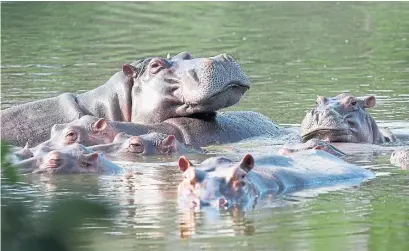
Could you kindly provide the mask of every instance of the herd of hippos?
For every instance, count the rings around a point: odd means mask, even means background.
[[[22,173],[66,174],[70,173],[131,173],[113,162],[118,159],[131,161],[142,155],[185,155],[189,153],[205,154],[204,146],[232,143],[255,137],[277,138],[294,132],[277,125],[264,115],[249,111],[219,112],[219,110],[236,104],[252,84],[235,59],[226,54],[205,58],[195,58],[189,53],[183,52],[174,56],[145,58],[123,66],[122,71],[117,72],[102,86],[81,94],[64,93],[59,96],[18,105],[1,111],[1,138],[13,146],[13,161]],[[178,198],[190,207],[200,208],[205,206],[246,208],[253,205],[257,199],[267,194],[286,193],[303,189],[369,180],[375,177],[374,173],[362,167],[346,162],[343,158],[352,149],[387,149],[392,152],[391,163],[404,169],[409,169],[409,135],[395,134],[386,128],[380,128],[367,110],[376,105],[376,98],[372,96],[361,99],[345,93],[332,97],[318,96],[315,107],[308,112],[302,121],[299,135],[294,135],[297,140],[284,144],[277,154],[254,156],[247,154],[238,162],[225,157],[213,157],[195,165],[185,156],[179,157],[178,166],[184,177],[178,187]]]

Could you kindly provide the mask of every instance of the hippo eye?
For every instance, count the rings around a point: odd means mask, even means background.
[[[71,141],[75,141],[77,138],[77,133],[74,131],[70,131],[64,136],[67,138]]]
[[[247,176],[244,174],[240,177],[243,179]]]
[[[355,101],[354,99],[351,103],[352,106],[355,106],[357,103],[356,99]]]

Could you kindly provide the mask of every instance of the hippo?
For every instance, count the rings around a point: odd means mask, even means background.
[[[256,161],[252,155],[246,154],[239,163],[224,157],[213,157],[204,161],[198,166],[193,165],[185,156],[180,157],[178,164],[180,170],[183,174],[183,179],[178,188],[178,196],[182,205],[187,205],[192,208],[209,206],[216,207],[247,209],[253,207],[257,199],[268,194],[281,194],[293,192],[303,189],[337,185],[342,184],[357,184],[375,177],[374,173],[361,167],[348,163],[333,155],[321,150],[306,150],[308,151],[296,152],[289,157],[278,155],[259,156]]]
[[[394,151],[391,155],[390,160],[391,164],[399,167],[403,170],[408,170],[409,168],[409,148],[405,149],[398,149]]]
[[[195,147],[204,147],[213,144],[233,143],[248,138],[260,136],[274,136],[283,135],[286,131],[282,128],[276,125],[268,118],[258,113],[249,111],[238,111],[234,112],[229,111],[225,112],[219,112],[215,118],[209,119],[201,119],[186,117],[181,117],[168,119],[163,122],[155,124],[142,124],[129,122],[113,121],[89,115],[86,115],[69,123],[61,124],[57,124],[52,127],[50,139],[42,144],[51,145],[60,145],[66,142],[76,142],[88,146],[99,144],[111,143],[117,134],[121,132],[135,136],[146,134],[150,131],[171,135],[174,135],[179,142]],[[255,127],[253,123],[258,124]]]
[[[312,138],[327,139],[331,142],[363,143],[368,144],[381,144],[387,142],[394,142],[402,138],[407,138],[407,135],[394,135],[386,128],[379,128],[376,122],[366,109],[374,107],[376,103],[376,96],[368,96],[362,100],[347,93],[342,93],[334,97],[330,97],[318,96],[316,103],[316,107],[309,111],[301,122],[300,135],[304,142]]]
[[[193,147],[182,143],[177,140],[174,135],[169,135],[150,131],[146,134],[135,136],[130,135],[123,132],[117,134],[111,143],[103,144],[98,144],[90,146],[82,144],[82,142],[88,142],[79,140],[68,143],[67,141],[60,144],[53,144],[48,141],[33,148],[28,148],[28,145],[14,153],[18,160],[22,160],[43,155],[51,151],[63,149],[72,144],[80,144],[83,146],[88,146],[87,148],[91,150],[102,154],[106,157],[110,159],[126,158],[128,160],[133,160],[133,157],[152,155],[169,155],[193,153],[200,154],[206,153],[206,151],[200,148]]]
[[[345,153],[326,140],[316,139],[318,138],[314,138],[302,143],[290,143],[288,142],[284,144],[282,148],[280,148],[279,153],[279,154],[284,155],[290,155],[296,152],[304,151],[306,150],[313,149],[325,151],[331,154],[340,158],[345,157],[347,153]]]
[[[112,174],[117,173],[121,173],[125,170],[108,160],[98,153],[92,151],[81,145],[76,143],[65,147],[64,149],[58,150],[53,150],[37,156],[24,160],[15,164],[15,165],[23,174],[30,173],[35,173],[42,174],[40,173],[53,174],[69,174],[92,173],[97,174],[108,173]]]
[[[117,134],[113,142],[108,144],[97,145],[88,147],[90,150],[104,154],[104,156],[110,159],[117,159],[119,158],[128,160],[132,160],[134,157],[152,155],[169,155],[193,153],[202,154],[206,152],[203,149],[191,147],[180,142],[176,139],[174,135],[170,135],[154,132],[150,132],[147,134],[136,136],[129,135],[123,132],[118,134]]]
[[[121,121],[145,124],[156,124],[171,118],[186,117],[209,120],[213,119],[217,116],[216,111],[236,104],[251,85],[250,81],[237,62],[230,55],[222,54],[207,58],[193,58],[190,53],[183,52],[171,57],[166,58],[156,57],[150,57],[138,60],[130,64],[124,64],[121,71],[117,72],[103,85],[81,94],[64,93],[58,96],[15,106],[1,111],[1,138],[14,146],[24,146],[27,142],[31,145],[36,145],[48,139],[53,125],[67,123],[80,118],[85,115],[90,115],[115,121]],[[247,121],[253,121],[250,116]]]

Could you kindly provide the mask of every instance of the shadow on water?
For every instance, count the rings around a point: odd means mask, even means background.
[[[240,103],[226,110],[250,110],[263,113],[278,123],[294,128],[298,126],[305,112],[314,104],[317,94],[331,96],[343,91],[349,91],[358,96],[377,95],[377,106],[370,111],[382,125],[408,132],[409,90],[408,78],[409,38],[409,4],[402,2],[353,3],[347,2],[204,2],[200,3],[190,2],[78,2],[74,3],[30,2],[1,2],[1,109],[15,105],[68,92],[80,93],[101,85],[126,62],[152,55],[164,56],[186,50],[192,52],[194,56],[207,56],[226,52],[236,57],[254,84]],[[311,191],[269,199],[268,207],[250,212],[228,211],[180,212],[177,207],[176,188],[181,176],[176,165],[177,158],[149,158],[136,163],[118,162],[122,166],[135,168],[137,172],[132,176],[66,176],[52,177],[28,175],[22,177],[22,186],[7,186],[2,182],[2,213],[8,199],[15,200],[31,209],[34,220],[41,221],[53,204],[66,198],[82,198],[92,202],[102,202],[113,207],[112,225],[106,227],[107,218],[94,214],[81,223],[80,232],[88,241],[79,241],[79,249],[108,250],[139,250],[156,249],[161,250],[200,249],[223,250],[229,249],[242,250],[408,250],[409,222],[409,175],[390,166],[387,152],[372,152],[367,154],[356,153],[347,160],[374,170],[379,174],[376,179],[358,186],[328,191]],[[262,140],[222,146],[209,147],[210,156],[224,154],[237,159],[246,153],[276,153],[282,141]],[[68,220],[78,213],[77,209],[64,211]],[[209,156],[191,156],[196,163]],[[2,244],[7,236],[2,234]]]

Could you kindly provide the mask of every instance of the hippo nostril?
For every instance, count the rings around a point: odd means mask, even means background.
[[[48,153],[48,159],[46,165],[49,168],[57,168],[62,165],[62,160],[60,152],[55,151]]]
[[[198,84],[200,84],[200,81],[196,71],[194,69],[190,69],[188,72],[190,76],[191,76],[195,83],[196,82]]]
[[[138,153],[142,153],[144,150],[144,146],[140,138],[141,137],[136,136],[132,136],[129,141],[129,145],[128,147],[130,152]]]
[[[222,207],[227,207],[228,205],[228,203],[226,199],[224,198],[220,198],[219,201],[219,206]]]

